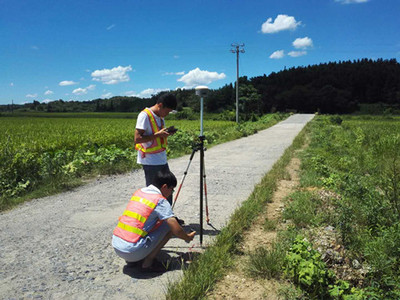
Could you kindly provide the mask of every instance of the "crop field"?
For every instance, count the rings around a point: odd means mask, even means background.
[[[0,191],[0,210],[8,206],[14,198],[33,190],[45,182],[61,182],[65,185],[66,180],[85,176],[96,173],[107,174],[127,171],[136,167],[136,154],[133,143],[136,118],[130,118],[133,114],[109,114],[83,114],[79,117],[75,114],[48,114],[44,114],[34,117],[27,115],[16,117],[0,117],[0,124]],[[273,114],[264,116],[255,122],[242,123],[239,127],[235,122],[227,121],[204,120],[204,133],[208,146],[220,143],[247,135],[268,127],[287,116],[281,114]],[[167,151],[170,158],[191,152],[191,146],[200,132],[200,125],[198,120],[167,120],[167,125],[173,125],[180,130],[168,139],[169,146]]]

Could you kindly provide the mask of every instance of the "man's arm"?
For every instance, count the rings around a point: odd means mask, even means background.
[[[192,241],[196,233],[195,231],[189,232],[191,233],[186,233],[182,227],[180,226],[175,217],[171,217],[170,219],[169,217],[166,221],[170,228],[173,234],[177,237],[184,240],[188,243],[188,242]]]
[[[168,129],[166,128],[164,128],[152,135],[144,135],[145,131],[146,130],[140,129],[135,129],[135,134],[134,138],[135,144],[148,142],[153,140],[157,138],[157,137],[166,138],[170,135],[166,130]]]

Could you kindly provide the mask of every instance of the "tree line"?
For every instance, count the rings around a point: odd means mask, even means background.
[[[400,108],[400,65],[396,59],[385,60],[360,59],[362,60],[332,62],[304,67],[295,67],[265,75],[249,78],[245,76],[239,78],[239,110],[242,115],[259,115],[271,112],[281,111],[294,111],[308,113],[318,112],[335,114],[340,113],[351,113],[357,111],[361,104],[374,104],[378,103],[396,109]],[[47,103],[40,103],[36,101],[22,105],[0,105],[0,111],[18,110],[52,112],[137,112],[147,106],[151,106],[164,91],[149,98],[116,96],[109,99],[96,99],[89,101],[67,101],[59,100]],[[204,100],[205,112],[220,113],[235,110],[236,106],[235,85],[231,83],[218,89],[212,90]],[[175,94],[178,100],[178,112],[189,108],[194,111],[200,111],[199,102],[194,89],[178,89],[170,92]]]

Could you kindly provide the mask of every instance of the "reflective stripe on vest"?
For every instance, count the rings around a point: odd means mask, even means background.
[[[151,194],[145,193],[139,190],[134,193],[123,214],[119,219],[118,224],[114,230],[113,234],[129,242],[135,243],[142,237],[144,237],[149,233],[143,230],[144,224],[148,218],[155,208],[158,203],[159,199],[164,198],[161,194]],[[152,230],[155,230],[162,223],[158,221]]]
[[[152,141],[152,142],[150,146],[146,146],[146,143],[139,143],[135,145],[135,149],[141,152],[143,157],[147,154],[151,154],[158,153],[164,151],[167,147],[167,139],[165,138],[157,138]],[[152,111],[147,108],[143,110],[146,113],[150,123],[153,136],[156,132],[157,132],[164,128],[163,124],[162,123],[160,128],[156,121]]]

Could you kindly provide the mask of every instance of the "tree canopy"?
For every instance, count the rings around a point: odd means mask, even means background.
[[[292,111],[313,113],[318,111],[322,113],[350,113],[356,111],[360,104],[369,104],[380,103],[394,107],[400,107],[400,65],[395,59],[383,60],[362,59],[354,61],[332,62],[304,67],[296,67],[248,79],[246,75],[239,78],[239,106],[241,114],[261,114],[278,111]],[[89,101],[63,101],[62,99],[48,103],[40,103],[36,101],[22,105],[0,105],[0,112],[14,110],[53,112],[137,112],[146,107],[153,105],[161,94],[166,92],[162,92],[149,98],[129,97],[118,96],[107,99],[97,99]],[[212,90],[204,100],[205,111],[217,113],[235,109],[235,84],[228,84],[218,89]],[[199,111],[199,101],[193,89],[178,89],[170,92],[176,95],[178,102],[178,110],[182,111],[186,106],[194,111]]]

